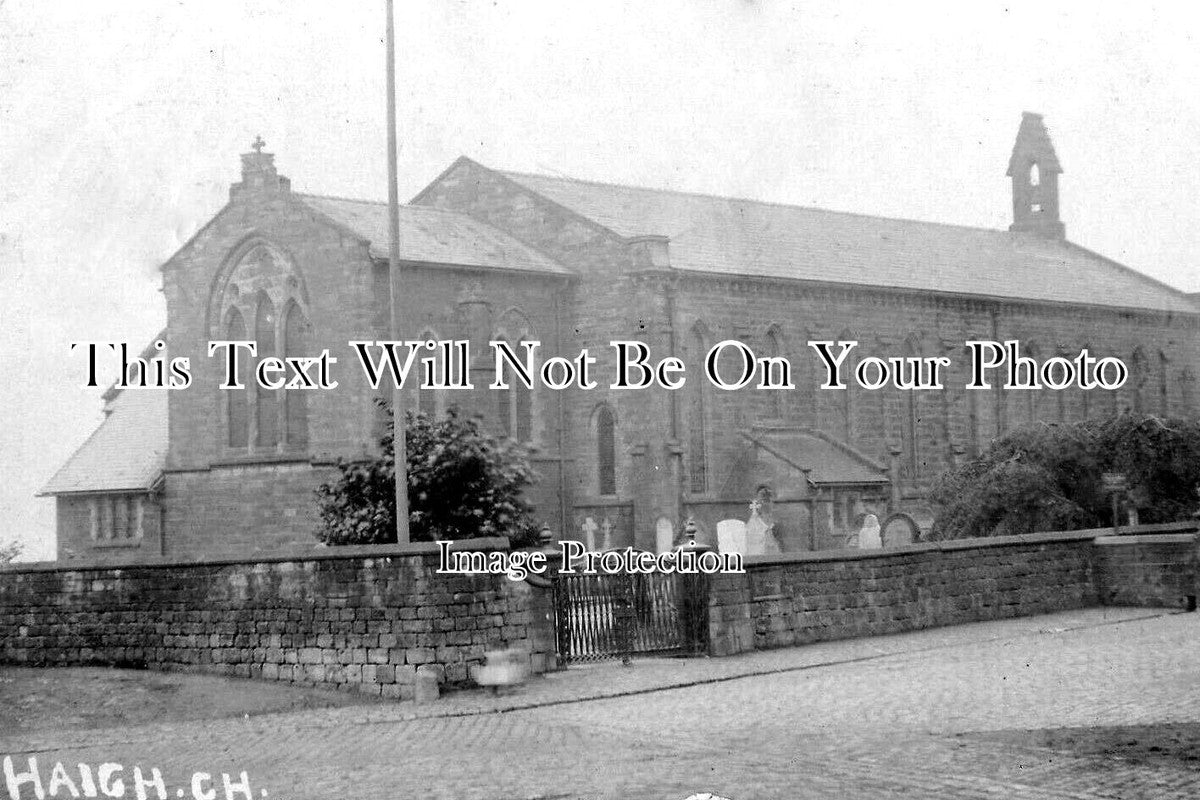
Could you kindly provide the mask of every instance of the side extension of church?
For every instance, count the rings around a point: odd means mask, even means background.
[[[397,298],[403,338],[470,339],[473,391],[410,391],[411,406],[436,414],[452,404],[482,416],[491,429],[531,444],[540,480],[530,493],[538,516],[563,538],[592,538],[597,545],[661,550],[677,540],[684,520],[692,517],[710,542],[719,520],[746,518],[748,502],[759,501],[784,552],[839,547],[866,512],[884,521],[885,540],[917,535],[933,521],[925,496],[936,474],[975,455],[1000,433],[1022,424],[1068,422],[1131,410],[1175,416],[1200,414],[1195,377],[1200,367],[1200,306],[1187,295],[1068,241],[1059,214],[1060,165],[1040,115],[1023,116],[1008,168],[1012,181],[1013,225],[999,231],[499,171],[461,157],[401,210],[402,278]],[[42,491],[57,498],[59,557],[121,560],[245,555],[316,542],[315,486],[333,477],[337,458],[369,458],[377,449],[381,415],[348,341],[390,339],[386,205],[296,193],[259,144],[242,158],[242,176],[225,207],[161,268],[167,306],[166,353],[190,358],[194,385],[183,391],[135,389],[107,393],[105,422]],[[1011,340],[1036,359],[1089,352],[1123,359],[1131,373],[1121,390],[967,391],[967,340]],[[864,355],[949,357],[944,391],[824,390],[810,340],[858,341]],[[221,391],[223,360],[207,357],[207,342],[222,339],[254,339],[261,355],[313,355],[327,347],[342,366],[335,391]],[[486,389],[494,367],[488,341],[541,341],[539,356],[601,354],[595,390]],[[745,342],[760,356],[787,356],[795,389],[722,391],[693,374],[710,348],[724,339]],[[657,358],[675,354],[689,366],[683,389],[610,390],[610,340],[643,340]]]

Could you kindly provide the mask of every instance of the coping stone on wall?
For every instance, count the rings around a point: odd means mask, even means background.
[[[985,537],[927,542],[868,550],[854,549],[824,550],[765,556],[747,556],[744,562],[747,567],[764,567],[794,563],[834,561],[847,561],[886,558],[898,555],[945,551],[996,548],[1010,546],[1091,540],[1111,529],[1089,529],[1079,531],[1051,532],[992,537]]]
[[[26,562],[0,564],[0,574],[34,572],[65,572],[101,569],[106,570],[172,568],[194,566],[222,566],[245,564],[360,559],[416,557],[439,554],[438,542],[414,542],[404,545],[391,544],[318,547],[298,547],[274,550],[237,557],[225,556],[203,556],[185,559],[158,558],[125,562],[76,559],[61,561]],[[508,537],[485,537],[452,541],[451,550],[490,551],[511,549]]]
[[[1096,537],[1095,545],[1106,546],[1124,546],[1138,544],[1165,544],[1192,543],[1196,542],[1198,537],[1196,533],[1181,533],[1177,534],[1163,533],[1164,534],[1130,535],[1115,535]]]

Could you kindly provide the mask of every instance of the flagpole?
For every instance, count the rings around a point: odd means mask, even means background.
[[[386,32],[387,107],[389,220],[390,330],[391,338],[396,341],[401,340],[398,308],[400,295],[399,204],[397,170],[397,144],[395,90],[395,48],[393,10],[394,0],[386,0],[387,17]],[[410,543],[407,474],[407,454],[403,390],[398,384],[393,390],[392,405],[394,436],[394,464],[397,543],[403,545]]]

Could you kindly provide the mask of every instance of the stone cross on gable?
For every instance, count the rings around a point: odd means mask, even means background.
[[[252,149],[257,153],[261,153],[265,146],[265,142],[260,135],[256,135],[256,137],[252,145]]]
[[[612,543],[611,536],[614,526],[610,519],[606,515],[601,524],[601,529],[604,535],[602,549],[607,550],[612,548]]]
[[[593,518],[587,517],[580,527],[585,539],[585,545],[588,550],[595,550],[595,532],[599,529]]]

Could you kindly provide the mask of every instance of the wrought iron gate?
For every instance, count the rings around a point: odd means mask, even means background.
[[[658,573],[558,574],[553,581],[559,661],[565,664],[619,658],[627,660],[637,654],[697,654],[707,650],[708,608],[707,576]]]

